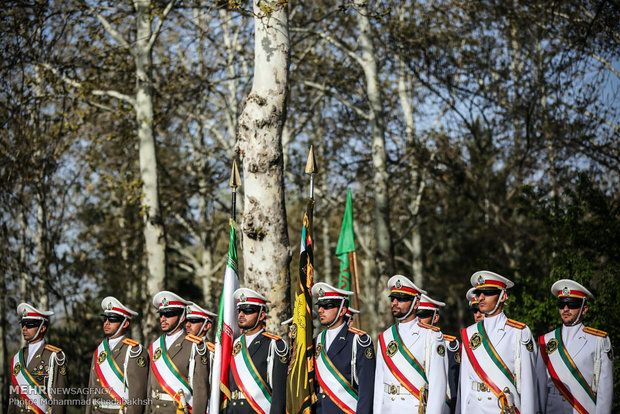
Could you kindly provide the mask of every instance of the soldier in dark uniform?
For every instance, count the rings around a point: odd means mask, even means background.
[[[103,330],[105,337],[94,352],[90,370],[88,402],[86,409],[86,414],[99,413],[117,414],[121,412],[128,414],[141,414],[146,406],[146,389],[148,376],[149,360],[147,350],[135,340],[126,337],[131,321],[138,313],[125,306],[114,297],[108,296],[102,300],[101,305],[103,312]]]
[[[321,282],[315,284],[312,289],[312,295],[317,298],[318,313],[320,322],[326,329],[315,338],[316,360],[315,369],[318,387],[318,400],[316,404],[316,414],[337,413],[371,413],[374,392],[375,356],[374,346],[371,339],[365,332],[348,326],[348,319],[346,315],[349,303],[348,297],[354,293],[339,289]]]
[[[153,299],[153,304],[158,310],[160,317],[160,324],[163,334],[148,348],[151,361],[147,389],[147,395],[151,400],[151,404],[147,406],[146,413],[176,414],[178,409],[182,412],[202,413],[206,411],[209,392],[207,384],[209,373],[208,360],[200,355],[201,348],[203,356],[205,347],[202,338],[189,334],[185,334],[185,323],[187,307],[191,303],[168,291],[163,291],[156,294]]]
[[[28,344],[15,355],[11,362],[11,383],[8,413],[40,413],[61,414],[65,412],[65,406],[62,401],[66,393],[67,381],[67,371],[65,353],[59,348],[45,343],[44,337],[47,332],[50,317],[54,312],[38,310],[28,303],[21,303],[17,308],[17,313],[21,319],[22,333]]]
[[[227,400],[224,412],[228,414],[248,414],[258,412],[277,414],[285,414],[286,406],[286,381],[289,358],[288,344],[278,336],[269,333],[264,330],[268,300],[262,295],[250,289],[241,288],[234,291],[234,298],[237,303],[238,317],[238,325],[244,333],[236,339],[233,348],[230,369],[230,379],[231,399]]]
[[[460,344],[458,340],[455,336],[444,334],[445,346],[447,351],[448,363],[448,381],[447,404],[444,405],[443,410],[444,414],[448,413],[453,414],[456,409],[458,386],[458,382],[460,367]],[[422,294],[416,314],[419,321],[432,326],[437,326],[440,318],[439,309],[445,306],[445,303],[435,300],[424,294]]]
[[[187,315],[185,327],[187,334],[193,335],[202,338],[205,347],[197,345],[196,349],[202,361],[208,360],[209,371],[210,373],[213,365],[215,347],[214,343],[207,341],[207,334],[213,324],[216,314],[205,309],[199,306],[195,303],[191,303],[187,308]],[[207,379],[209,385],[211,380],[210,375]]]

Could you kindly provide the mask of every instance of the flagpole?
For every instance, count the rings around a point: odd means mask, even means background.
[[[221,399],[222,393],[226,394],[226,398],[230,398],[230,391],[226,380],[222,380],[222,366],[227,371],[232,348],[232,343],[239,332],[234,320],[234,316],[232,294],[239,286],[237,271],[236,237],[234,228],[236,216],[236,189],[242,184],[236,160],[233,159],[230,182],[230,187],[232,188],[231,215],[229,223],[230,236],[228,258],[219,306],[217,330],[214,341],[215,345],[214,358],[211,375],[211,390],[208,410],[208,414],[219,414],[221,406]],[[225,372],[226,378],[229,372]]]
[[[359,300],[358,296],[360,291],[358,274],[357,269],[356,252],[354,251],[348,253],[349,257],[350,267],[350,271],[352,275],[355,309],[361,311],[359,304]],[[357,317],[359,318],[355,318],[353,323],[356,328],[361,329],[361,317]]]

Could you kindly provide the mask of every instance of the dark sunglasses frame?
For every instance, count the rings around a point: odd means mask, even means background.
[[[558,308],[561,310],[568,306],[569,309],[574,310],[581,308],[582,304],[582,300],[567,300],[569,301],[563,300],[565,301],[558,301],[557,304]]]
[[[166,318],[170,318],[174,317],[179,316],[182,314],[182,311],[168,310],[169,311],[165,311],[159,312],[159,317],[165,316]]]
[[[192,324],[200,324],[204,323],[205,320],[204,319],[196,318],[188,318],[187,321],[188,322]]]
[[[414,299],[415,298],[411,296],[405,297],[393,296],[389,296],[390,300],[394,300],[395,298],[398,302],[402,303],[407,302],[412,302]]]
[[[485,297],[497,296],[498,295],[502,292],[501,291],[500,289],[489,288],[491,289],[478,289],[474,291],[474,294],[477,296],[481,294],[484,294]]]
[[[322,308],[326,310],[328,310],[338,308],[340,307],[340,303],[328,302],[318,302],[316,306],[318,310],[318,308]]]
[[[253,307],[249,306],[245,306],[243,307],[239,307],[238,310],[239,313],[243,312],[245,315],[249,315],[260,312],[260,308]]]
[[[21,321],[20,324],[22,328],[25,327],[28,329],[38,328],[42,323],[43,322],[27,321]]]
[[[111,323],[119,323],[123,321],[123,318],[119,316],[115,315],[102,315],[102,321],[104,322],[108,321]]]

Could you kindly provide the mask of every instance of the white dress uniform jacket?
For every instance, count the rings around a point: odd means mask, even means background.
[[[508,317],[502,312],[494,317],[486,317],[482,322],[491,343],[511,373],[515,376],[516,336],[521,330],[520,353],[520,404],[517,408],[521,414],[535,413],[537,406],[536,369],[537,349],[530,330],[527,326],[521,329],[508,325]],[[484,387],[482,380],[475,371],[463,345],[461,360],[461,370],[459,384],[460,413],[495,414],[501,412],[498,403],[498,399],[492,392]]]
[[[596,412],[590,414],[611,414],[613,395],[613,353],[610,340],[607,335],[601,336],[585,332],[583,323],[571,327],[563,326],[561,329],[562,341],[568,353],[590,387],[592,387],[594,373],[595,357],[599,340],[601,340],[600,359],[601,364],[596,401]],[[539,354],[537,364],[538,390],[540,401],[541,412],[548,414],[559,414],[578,413],[557,389],[547,370],[546,365]]]
[[[428,396],[426,414],[441,414],[445,404],[448,366],[444,338],[441,332],[419,325],[418,318],[406,323],[398,323],[397,327],[403,343],[419,363],[423,365],[427,356],[425,344],[429,343],[428,358],[430,362],[428,367],[424,367],[425,373],[428,380]],[[379,346],[378,345],[374,389],[373,412],[387,414],[417,413],[419,408],[419,401],[416,397],[405,390],[389,369]],[[394,394],[389,393],[390,386],[397,386],[398,393]],[[391,331],[391,327],[384,332]]]

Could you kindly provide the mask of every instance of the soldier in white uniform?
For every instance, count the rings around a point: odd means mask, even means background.
[[[503,276],[489,271],[479,271],[472,275],[471,282],[477,296],[480,310],[485,316],[483,320],[462,330],[461,335],[462,345],[461,368],[459,384],[461,413],[495,414],[500,413],[535,413],[537,404],[536,381],[535,369],[537,349],[533,341],[531,332],[527,325],[507,318],[503,311],[504,302],[507,298],[506,290],[515,284]]]
[[[481,322],[484,318],[484,314],[480,310],[478,305],[479,303],[477,298],[474,293],[475,287],[471,287],[466,294],[466,298],[468,301],[469,308],[472,313],[474,318],[474,322]]]
[[[611,413],[613,394],[613,352],[610,340],[605,332],[584,326],[583,319],[588,310],[587,299],[593,297],[590,291],[575,281],[564,279],[552,284],[551,292],[556,297],[561,318],[563,323],[562,327],[545,334],[539,338],[540,353],[537,363],[538,387],[540,402],[540,412],[548,414],[562,414],[575,413],[606,414]]]
[[[388,287],[391,291],[390,296],[392,313],[398,322],[379,335],[378,344],[373,411],[377,413],[442,413],[445,403],[447,380],[447,366],[446,347],[443,335],[437,327],[422,323],[417,319],[416,314],[419,305],[420,295],[426,293],[403,275],[394,275],[388,282]]]
[[[447,352],[448,367],[447,380],[448,384],[443,412],[445,414],[454,413],[456,407],[458,388],[458,380],[460,368],[460,344],[458,339],[454,336],[443,334]],[[416,313],[419,321],[426,324],[438,327],[440,316],[439,312],[442,307],[445,307],[445,303],[440,301],[435,300],[422,293],[418,308]]]

